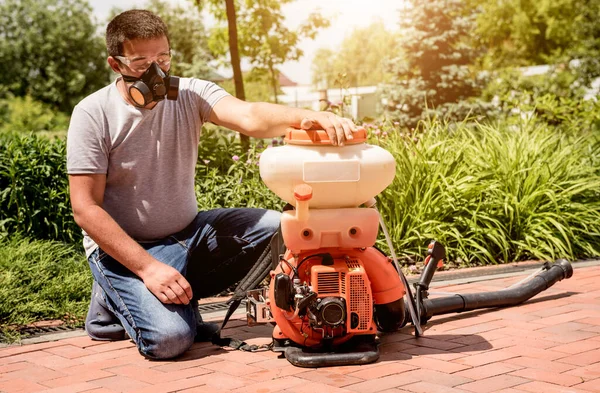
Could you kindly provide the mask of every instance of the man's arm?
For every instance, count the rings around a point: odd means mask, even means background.
[[[102,207],[104,192],[106,184],[106,175],[94,174],[87,174],[83,175],[69,175],[70,197],[75,221],[100,247],[105,252],[142,279],[150,291],[163,303],[188,304],[192,297],[192,290],[187,280],[175,269],[155,259],[125,232],[116,222]]]
[[[210,121],[249,136],[257,138],[264,138],[282,136],[285,132],[286,128],[291,127],[309,129],[314,126],[324,129],[334,144],[343,145],[344,141],[352,138],[352,133],[359,129],[350,119],[340,117],[330,112],[318,112],[305,109],[289,107],[281,105],[260,102],[256,103],[245,102],[232,96],[228,96],[221,99],[214,107],[210,117]]]

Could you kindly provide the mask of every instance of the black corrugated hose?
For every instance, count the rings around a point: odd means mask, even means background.
[[[564,259],[560,259],[551,264],[547,262],[543,268],[546,269],[522,283],[508,288],[497,291],[479,293],[463,294],[456,294],[452,296],[430,299],[426,298],[422,300],[421,315],[422,321],[426,321],[433,316],[438,315],[456,312],[460,312],[493,307],[504,307],[517,305],[527,300],[550,287],[559,281],[569,278],[573,275],[573,269],[570,263]]]

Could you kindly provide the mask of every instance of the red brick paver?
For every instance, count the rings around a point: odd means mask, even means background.
[[[496,310],[484,310],[434,317],[427,326],[424,337],[416,339],[410,326],[396,333],[382,335],[379,362],[363,366],[349,366],[312,369],[294,367],[285,359],[272,352],[247,353],[219,348],[206,343],[197,344],[181,358],[174,361],[151,362],[141,357],[131,342],[95,342],[84,336],[44,343],[0,348],[0,393],[59,392],[113,393],[118,392],[203,392],[262,392],[342,393],[363,392],[468,392],[472,393],[581,392],[600,392],[600,266],[576,268],[573,278],[562,281],[520,306]],[[249,328],[241,320],[234,320],[224,332],[224,336],[239,337],[256,344],[269,343],[270,327]],[[463,293],[498,289],[519,281],[520,276],[435,289]]]

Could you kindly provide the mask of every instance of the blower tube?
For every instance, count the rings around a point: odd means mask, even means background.
[[[573,275],[573,269],[570,263],[564,259],[559,259],[551,265],[547,262],[544,265],[544,270],[523,283],[501,290],[489,292],[466,294],[456,294],[452,296],[430,299],[426,298],[422,300],[421,314],[422,322],[427,320],[433,316],[450,313],[467,311],[485,308],[513,306],[521,303],[527,300],[550,287],[559,281],[569,278]]]

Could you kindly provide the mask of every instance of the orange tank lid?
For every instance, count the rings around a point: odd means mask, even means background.
[[[313,190],[311,186],[303,183],[304,184],[299,184],[295,186],[294,191],[294,196],[296,200],[301,201],[307,201],[311,199],[312,199],[313,194]]]
[[[326,131],[319,129],[315,129],[305,130],[291,127],[286,130],[285,139],[285,143],[296,145],[332,145],[331,141]],[[367,139],[367,134],[365,128],[360,128],[358,131],[353,133],[353,139],[344,141],[346,145],[364,143]]]

